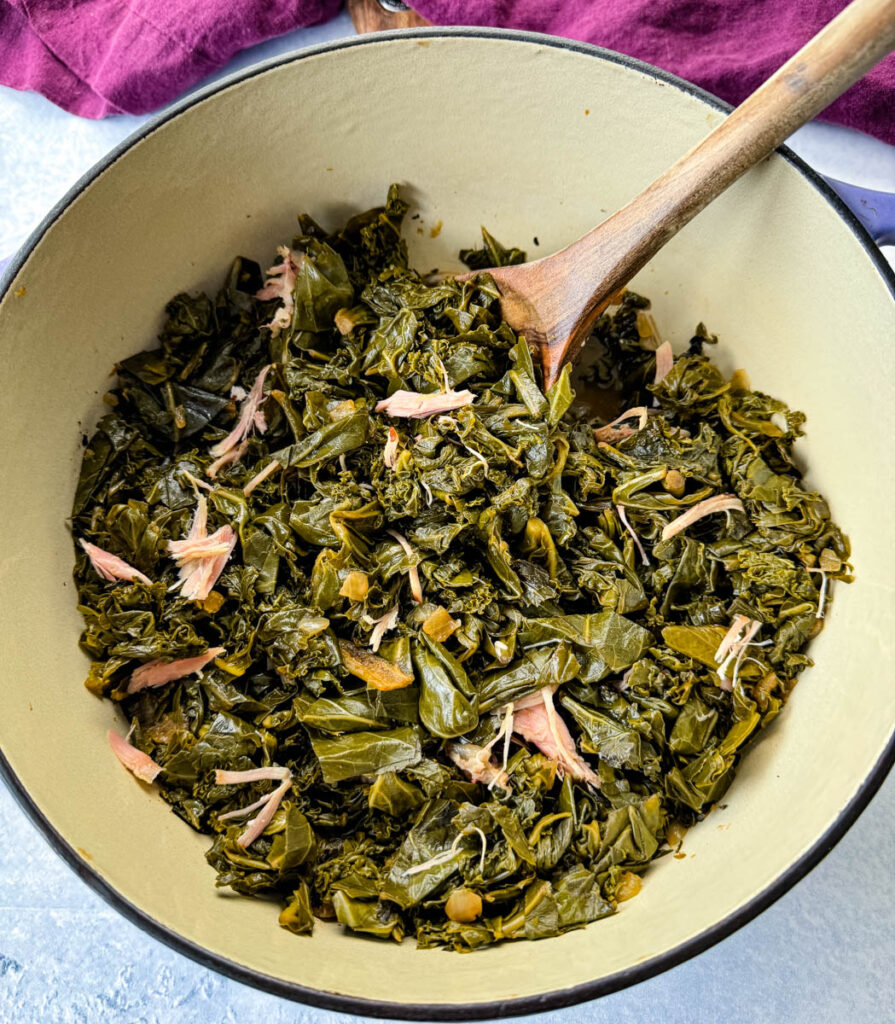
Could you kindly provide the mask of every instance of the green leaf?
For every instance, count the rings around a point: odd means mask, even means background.
[[[388,725],[388,716],[382,714],[374,697],[366,690],[356,690],[337,697],[322,697],[310,703],[298,716],[303,724],[311,728],[334,734],[367,730],[385,729]]]
[[[304,935],[310,935],[313,930],[314,919],[311,908],[309,888],[306,882],[301,882],[299,886],[294,892],[279,916],[279,924],[295,934]]]
[[[370,807],[397,818],[402,818],[425,803],[425,797],[419,788],[403,779],[393,771],[380,774],[373,783],[370,789],[368,799]]]
[[[314,856],[316,849],[316,838],[307,817],[295,807],[290,807],[286,814],[285,829],[274,837],[267,860],[281,875],[289,875]]]
[[[715,671],[719,664],[715,658],[715,654],[727,631],[723,626],[679,626],[673,625],[665,627],[662,631],[663,640],[673,650],[692,658]]]
[[[333,906],[338,922],[354,931],[370,934],[382,938],[393,938],[400,942],[403,937],[403,929],[400,915],[395,908],[384,902],[368,902],[351,899],[342,892],[336,891],[333,897]]]
[[[241,256],[225,267],[216,293],[174,296],[157,342],[115,366],[102,418],[84,444],[71,519],[87,688],[119,705],[130,742],[161,767],[154,788],[177,816],[208,839],[217,886],[279,904],[284,929],[310,935],[316,915],[368,935],[467,952],[504,941],[551,937],[610,913],[665,846],[669,821],[690,828],[723,796],[750,744],[783,710],[841,585],[851,580],[850,547],[822,495],[805,486],[797,444],[806,418],[775,397],[751,389],[744,370],[728,379],[706,354],[718,340],[700,324],[656,384],[658,330],[645,298],[629,291],[595,321],[574,393],[569,365],[545,392],[536,352],[502,317],[500,292],[489,274],[435,280],[412,269],[401,227],[410,208],[393,185],[382,206],[357,213],[331,233],[306,214],[272,272]],[[760,623],[722,688],[714,653],[738,616]],[[581,785],[557,765],[555,744],[569,744],[598,762],[599,790]],[[475,271],[519,263],[526,255],[483,232],[483,248],[462,253]],[[375,410],[397,390],[433,397],[441,410],[416,419]],[[172,558],[172,544],[230,529],[237,539],[231,552]],[[504,711],[550,686],[558,719],[535,711],[528,724]],[[745,510],[672,522],[702,501],[735,494]],[[448,899],[462,887],[483,901],[471,922],[448,917]],[[267,806],[274,812],[263,833],[244,845],[248,822]],[[172,677],[131,693],[135,670],[156,661],[142,676]],[[235,444],[220,462],[211,453],[232,431]],[[248,397],[263,370],[265,389],[256,410]],[[198,672],[191,661],[215,647],[223,650]],[[250,781],[218,784],[219,772],[248,773]],[[448,625],[438,643],[426,632],[439,616]]]
[[[374,774],[388,770],[397,771],[417,763],[421,758],[421,736],[418,729],[411,727],[403,727],[380,732],[355,732],[333,737],[312,737],[311,741],[314,753],[318,760],[326,783],[334,783],[363,775]]]
[[[437,651],[440,646],[421,633],[425,642],[413,644],[413,661],[420,687],[419,713],[421,722],[431,734],[443,738],[449,738],[461,735],[475,728],[479,718],[476,705],[467,698],[458,686],[458,674],[450,672],[447,651]],[[457,665],[464,678],[466,673]]]
[[[586,615],[572,615],[529,619],[519,634],[519,641],[524,646],[544,643],[550,640],[565,641],[574,645],[581,664],[582,679],[588,682],[595,682],[610,674],[625,670],[641,657],[653,643],[653,636],[648,630],[612,610]]]
[[[299,442],[274,452],[273,456],[281,465],[304,469],[348,453],[362,446],[367,440],[369,428],[369,415],[366,410],[362,410],[326,425],[315,431]]]
[[[581,665],[572,652],[572,645],[566,641],[544,647],[540,647],[525,651],[523,657],[513,662],[506,668],[488,674],[484,677],[479,693],[479,711],[484,712],[519,699],[548,685],[558,686],[576,677],[580,671]]]
[[[330,246],[315,239],[306,239],[302,243],[303,256],[300,260],[293,290],[294,299],[293,330],[320,331],[331,328],[335,313],[343,307],[351,305],[354,293],[344,264],[341,258]]]

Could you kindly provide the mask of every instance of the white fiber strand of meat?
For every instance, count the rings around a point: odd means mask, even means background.
[[[625,506],[617,503],[616,507],[620,520],[627,531],[631,536],[645,566],[649,566],[651,564],[641,541],[627,517]]]
[[[827,571],[818,567],[807,567],[807,571],[820,573],[822,579],[818,602],[818,607],[815,618],[820,619],[824,618],[829,579]]]
[[[408,571],[408,575],[410,582],[413,599],[418,603],[422,603],[423,597],[423,593],[417,565],[411,565]],[[413,548],[404,536],[397,531],[389,529],[386,532],[397,541],[402,548],[409,559],[412,559],[415,555]]]
[[[673,520],[662,529],[662,540],[668,540],[705,516],[719,512],[739,511],[745,513],[745,509],[741,500],[733,494],[721,494],[701,501]]]

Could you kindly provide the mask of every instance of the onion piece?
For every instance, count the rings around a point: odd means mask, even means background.
[[[383,460],[386,467],[392,470],[396,463],[397,452],[399,443],[399,436],[396,428],[389,426],[389,438],[384,447]]]
[[[616,507],[620,520],[625,528],[632,538],[640,554],[643,564],[648,567],[651,564],[641,541],[630,522],[628,521],[624,505],[618,504]]]

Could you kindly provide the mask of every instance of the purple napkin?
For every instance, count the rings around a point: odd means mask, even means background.
[[[846,0],[408,0],[421,15],[439,24],[474,24],[533,30],[597,44],[646,61],[697,84],[734,105],[743,100],[848,4]],[[895,54],[891,54],[824,112],[821,118],[866,132],[895,145]]]
[[[117,113],[142,114],[158,108],[227,63],[237,52],[272,37],[333,18],[340,8],[340,0],[0,0],[0,84],[39,92],[64,109],[85,117],[98,118]]]
[[[67,110],[93,119],[120,112],[144,113],[163,105],[228,61],[238,51],[276,35],[333,17],[340,0],[0,0],[0,84],[38,91]],[[742,100],[844,6],[843,0],[492,0],[413,0],[414,9],[436,24],[492,25],[533,30],[588,41],[646,60],[698,84],[734,104]],[[824,112],[825,118],[869,133],[895,145],[895,55],[891,55]]]

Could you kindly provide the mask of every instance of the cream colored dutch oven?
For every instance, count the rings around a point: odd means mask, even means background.
[[[67,522],[84,432],[94,423],[113,361],[152,344],[165,300],[183,288],[216,287],[235,252],[263,261],[290,232],[298,210],[334,225],[351,212],[379,203],[392,180],[405,181],[421,219],[411,222],[410,243],[417,266],[450,268],[484,222],[501,240],[543,255],[567,243],[631,197],[720,120],[723,107],[696,89],[636,61],[562,40],[497,31],[433,29],[332,43],[258,67],[187,99],[106,159],[55,209],[8,270],[0,311],[3,362],[2,571],[3,688],[0,709],[0,762],[9,783],[50,841],[88,883],[158,939],[233,977],[299,1000],[369,1015],[453,1019],[528,1012],[592,998],[655,974],[706,948],[758,914],[817,863],[861,812],[895,758],[891,656],[895,554],[886,526],[893,500],[895,281],[868,236],[814,175],[788,153],[778,153],[750,173],[672,241],[634,283],[654,300],[656,317],[673,343],[683,345],[700,319],[722,336],[718,358],[725,370],[746,366],[755,385],[808,412],[809,436],[800,446],[810,485],[824,492],[853,542],[856,584],[837,588],[827,627],[811,649],[818,664],[803,675],[786,710],[750,752],[722,807],[687,835],[684,859],[664,858],[647,872],[642,893],[611,918],[546,942],[507,944],[466,956],[356,938],[327,923],[305,940],[278,928],[273,905],[221,894],[202,855],[208,844],[117,763],[104,739],[118,712],[85,691]]]

